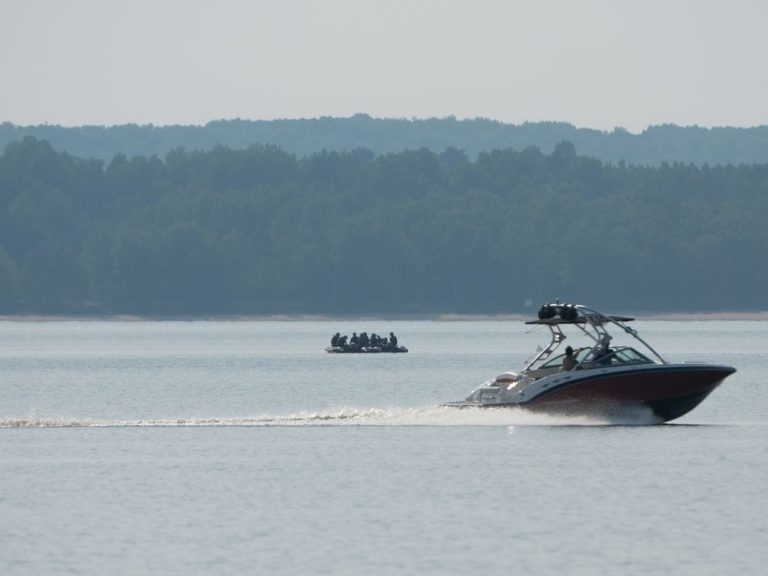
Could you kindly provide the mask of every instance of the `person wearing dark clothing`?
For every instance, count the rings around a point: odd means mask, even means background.
[[[594,358],[597,363],[601,365],[611,365],[611,357],[613,350],[607,347],[602,347],[595,352]]]
[[[338,346],[344,348],[347,346],[347,336],[345,335],[340,337],[337,343]]]
[[[363,347],[368,347],[370,342],[368,336],[366,332],[362,332],[359,338],[359,344]]]
[[[340,333],[337,332],[332,338],[331,342],[331,346],[333,347],[337,347],[338,346],[338,342],[340,338]]]
[[[562,367],[563,371],[569,371],[576,367],[577,361],[574,355],[573,350],[571,346],[567,346],[565,350],[565,356],[562,363]]]
[[[396,348],[398,343],[398,339],[397,338],[392,331],[391,333],[390,331],[390,336],[389,341],[392,348]]]
[[[350,345],[355,346],[357,346],[359,343],[359,338],[356,332],[353,332],[353,336],[350,339]]]

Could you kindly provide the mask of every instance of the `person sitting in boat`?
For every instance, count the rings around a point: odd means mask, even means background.
[[[368,347],[370,343],[369,337],[368,336],[366,332],[362,332],[359,338],[359,343],[361,347]]]
[[[381,338],[373,332],[370,337],[370,345],[371,347],[375,347],[379,346],[381,342]]]
[[[342,348],[346,348],[347,346],[347,338],[349,338],[345,335],[339,338],[337,342],[337,346]]]
[[[397,338],[392,331],[391,333],[390,331],[389,343],[392,348],[396,348],[398,343],[398,339]]]
[[[332,338],[331,342],[331,346],[333,347],[337,347],[338,346],[338,342],[340,338],[340,333],[337,332]]]
[[[604,345],[595,352],[595,362],[601,365],[611,365],[611,359],[610,357],[613,352],[612,349]]]
[[[569,371],[575,368],[578,363],[574,355],[574,351],[571,346],[567,346],[565,350],[565,356],[562,363],[562,371]]]
[[[359,338],[356,332],[353,332],[353,336],[349,339],[349,344],[352,349],[356,349],[359,348]]]

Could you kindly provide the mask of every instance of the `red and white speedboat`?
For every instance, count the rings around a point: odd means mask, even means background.
[[[582,305],[561,304],[557,301],[540,307],[538,318],[525,324],[546,326],[551,334],[551,342],[528,361],[520,372],[506,372],[478,387],[463,401],[446,404],[455,407],[515,407],[555,414],[601,417],[621,420],[624,415],[647,414],[651,422],[660,423],[675,419],[689,412],[705,399],[725,378],[737,371],[733,367],[700,363],[668,363],[628,325],[633,318],[607,315]],[[630,346],[615,345],[608,328],[618,328],[641,344],[647,352],[643,353]],[[566,347],[566,354],[559,350],[566,337],[564,329],[574,329],[586,337],[586,344],[576,348]]]

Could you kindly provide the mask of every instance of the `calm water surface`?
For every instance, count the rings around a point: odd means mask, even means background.
[[[609,426],[602,422],[529,415],[516,411],[453,411],[437,407],[443,401],[462,399],[477,384],[506,369],[518,368],[547,335],[514,322],[0,322],[0,573],[5,574],[549,574],[685,574],[762,573],[768,560],[768,395],[766,391],[768,322],[641,322],[635,327],[671,361],[700,360],[734,365],[739,371],[693,412],[672,424],[660,426]],[[404,355],[332,355],[322,352],[332,332],[395,331],[411,352]]]

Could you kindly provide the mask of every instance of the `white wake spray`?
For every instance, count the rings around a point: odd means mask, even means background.
[[[608,417],[567,416],[536,413],[516,408],[491,409],[471,408],[458,409],[450,407],[434,406],[422,408],[341,408],[324,411],[302,411],[284,415],[266,415],[250,417],[211,418],[205,417],[142,419],[47,418],[37,417],[0,419],[0,428],[32,428],[177,427],[277,427],[364,426],[493,426],[499,427],[532,426],[590,426],[613,425],[644,425],[657,423],[650,412],[637,412]]]

